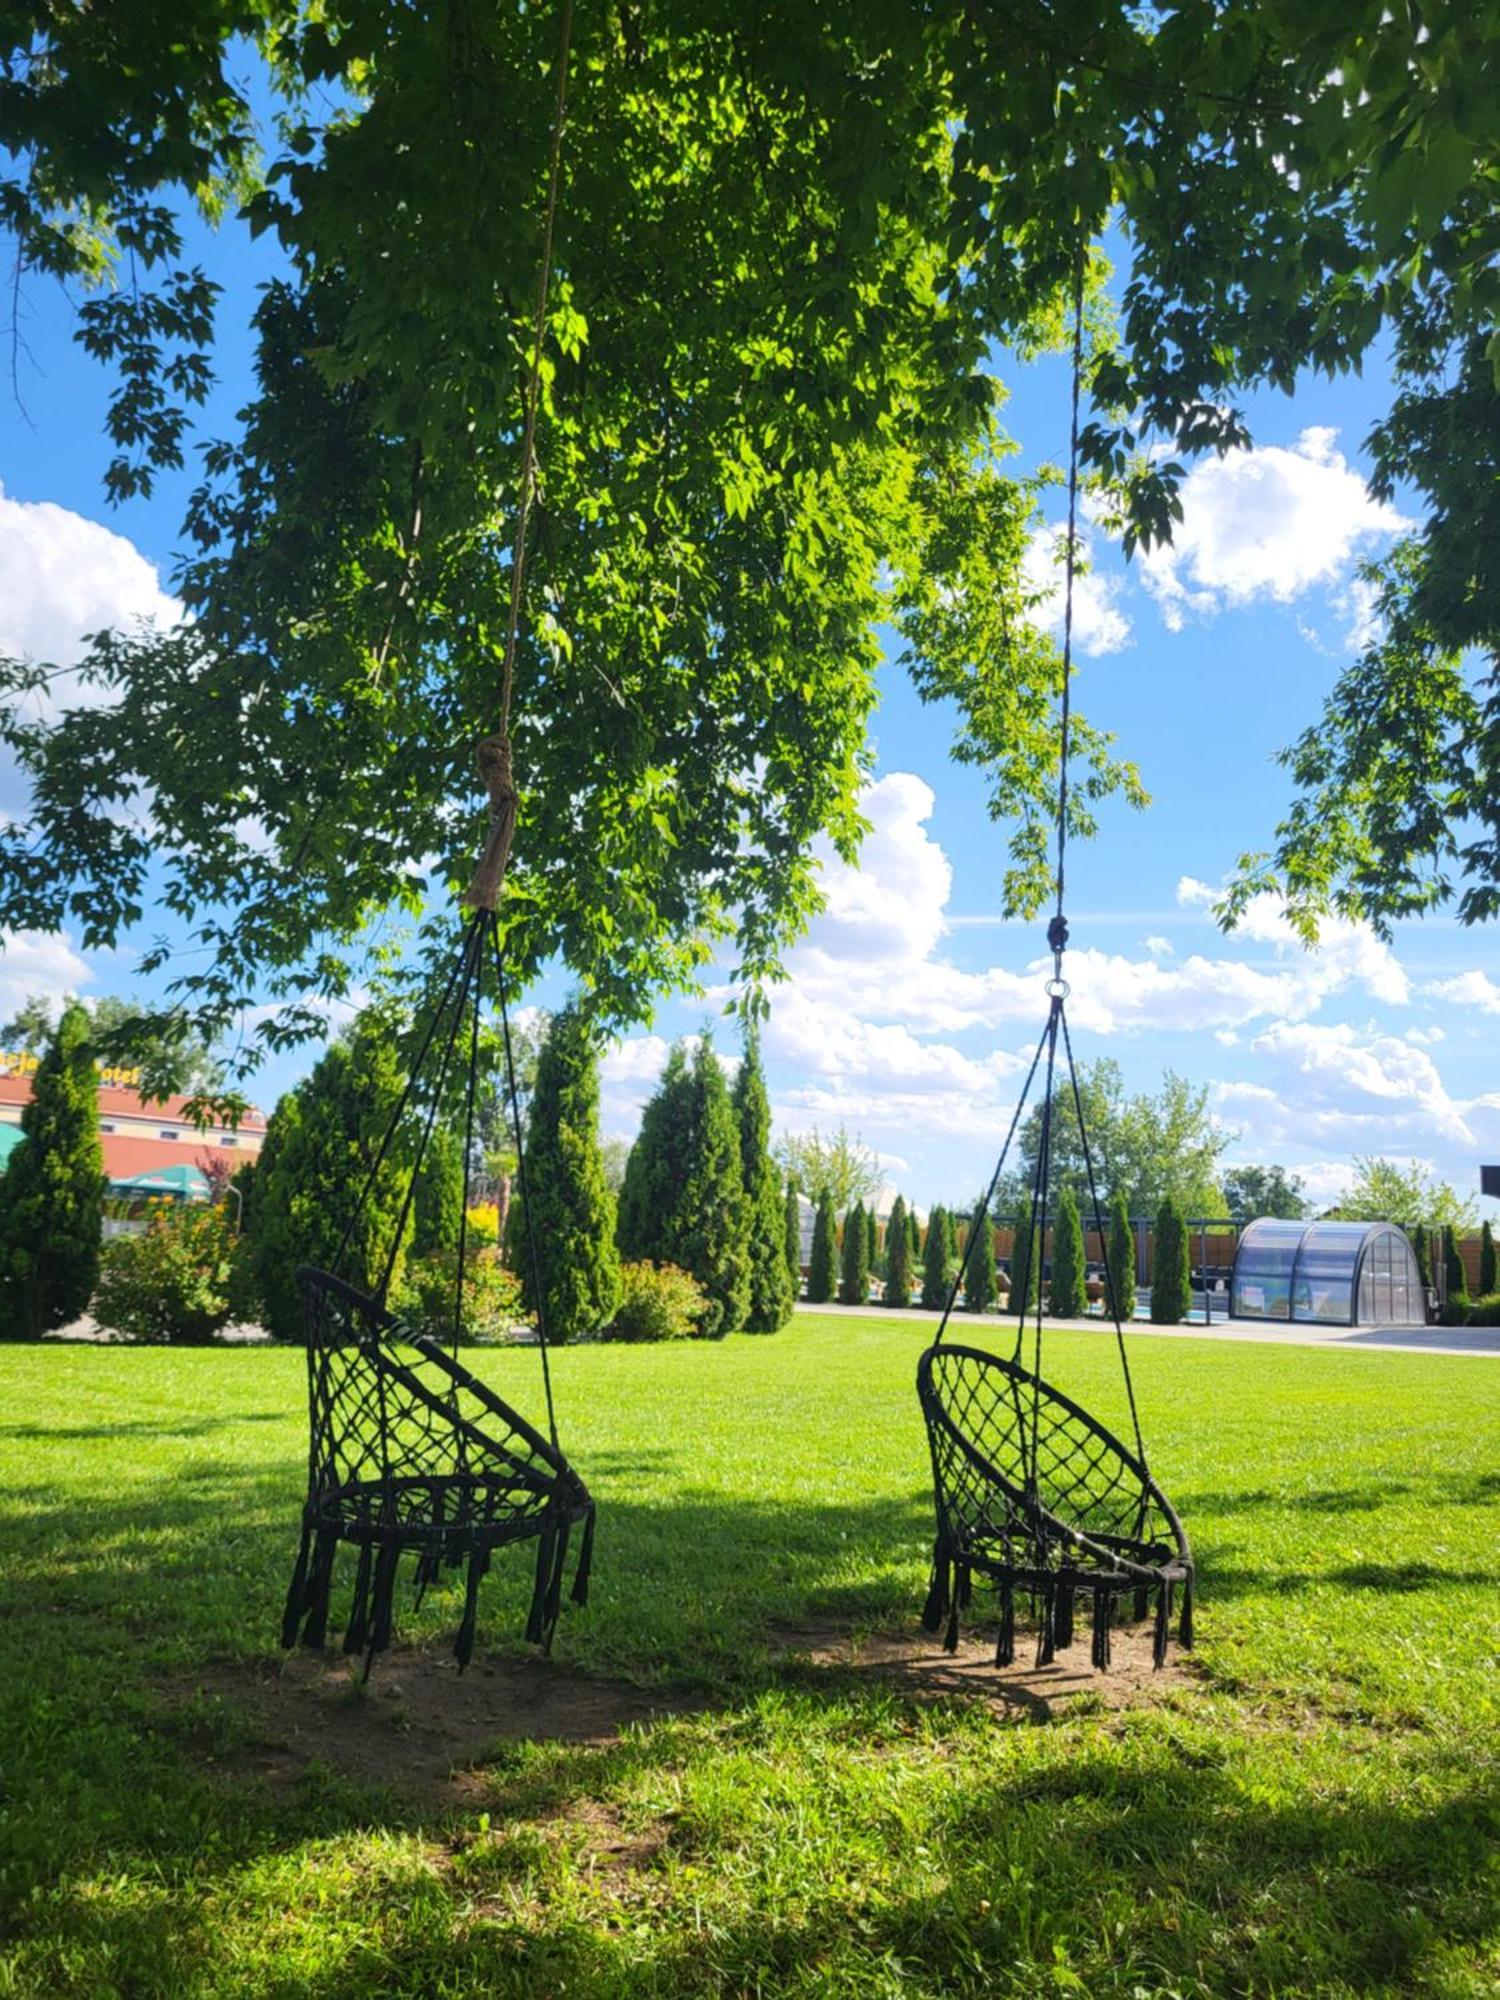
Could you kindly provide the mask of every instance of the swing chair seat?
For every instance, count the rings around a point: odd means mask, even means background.
[[[1015,1656],[1015,1593],[1029,1593],[1038,1624],[1038,1666],[1072,1643],[1076,1601],[1084,1596],[1093,1614],[1093,1666],[1110,1665],[1109,1632],[1121,1599],[1130,1598],[1136,1619],[1155,1608],[1154,1659],[1159,1667],[1166,1657],[1176,1591],[1182,1590],[1180,1644],[1192,1644],[1193,1558],[1180,1520],[1138,1456],[1089,1413],[1018,1363],[972,1347],[937,1343],[919,1358],[917,1386],[932,1455],[937,1517],[932,1579],[922,1623],[934,1633],[946,1624],[946,1649],[957,1647],[961,1612],[969,1605],[974,1573],[998,1586],[1002,1614],[996,1664],[1009,1665]]]
[[[325,1271],[306,1265],[296,1273],[303,1300],[312,1425],[309,1481],[299,1553],[283,1617],[282,1644],[321,1647],[325,1640],[335,1556],[341,1542],[359,1550],[352,1609],[342,1642],[345,1653],[367,1652],[366,1667],[390,1642],[396,1577],[402,1555],[415,1553],[417,1598],[444,1567],[466,1567],[465,1609],[453,1650],[461,1667],[473,1652],[479,1587],[496,1549],[533,1538],[538,1542],[536,1575],[526,1637],[550,1651],[572,1528],[582,1523],[584,1533],[572,1593],[575,1602],[586,1603],[594,1518],[594,1502],[564,1456],[510,1406],[427,1336],[406,1334],[398,1318],[360,1289]]]

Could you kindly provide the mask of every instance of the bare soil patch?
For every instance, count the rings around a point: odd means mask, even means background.
[[[316,1766],[362,1784],[386,1787],[426,1807],[473,1801],[483,1788],[482,1763],[504,1741],[529,1740],[598,1744],[613,1741],[624,1727],[703,1707],[701,1697],[653,1692],[624,1682],[594,1679],[550,1660],[500,1658],[475,1661],[461,1674],[447,1651],[397,1646],[381,1656],[367,1684],[360,1681],[362,1660],[335,1654],[295,1652],[273,1660],[213,1661],[164,1685],[173,1706],[195,1707],[188,1740],[201,1757],[233,1776],[257,1778],[273,1791],[293,1790]],[[201,1704],[225,1703],[231,1746],[226,1750]]]
[[[1091,1639],[1086,1621],[1081,1621],[1075,1643],[1042,1668],[1035,1665],[1035,1636],[1018,1632],[1016,1660],[1008,1667],[995,1666],[993,1638],[963,1637],[955,1654],[944,1651],[940,1634],[872,1634],[857,1638],[835,1625],[785,1628],[778,1634],[792,1663],[800,1663],[818,1673],[874,1682],[910,1698],[929,1701],[956,1697],[989,1704],[996,1711],[1043,1720],[1083,1696],[1113,1710],[1153,1699],[1190,1679],[1189,1656],[1174,1643],[1162,1668],[1153,1667],[1151,1621],[1111,1630],[1111,1665],[1104,1671],[1091,1665]]]

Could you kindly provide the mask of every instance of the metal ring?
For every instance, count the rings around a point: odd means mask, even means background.
[[[1053,977],[1046,982],[1045,991],[1050,998],[1057,999],[1066,999],[1071,993],[1070,983],[1061,977]]]

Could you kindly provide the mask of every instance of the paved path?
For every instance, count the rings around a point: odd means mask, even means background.
[[[1126,1326],[1130,1337],[1209,1339],[1265,1344],[1420,1352],[1429,1354],[1500,1356],[1500,1328],[1404,1326],[1354,1328],[1246,1321],[1229,1321],[1216,1318],[1210,1326],[1198,1321],[1168,1327],[1137,1319]],[[952,1327],[992,1333],[1002,1329],[1014,1334],[1015,1320],[1009,1316],[955,1313]],[[884,1306],[855,1307],[799,1301],[797,1309],[804,1313],[866,1317],[884,1314]],[[1044,1320],[1044,1327],[1113,1335],[1113,1324],[1097,1317],[1083,1320]],[[940,1313],[912,1306],[899,1315],[902,1319],[937,1324]]]

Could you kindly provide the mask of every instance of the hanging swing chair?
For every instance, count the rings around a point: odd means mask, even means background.
[[[309,1474],[300,1545],[283,1617],[282,1645],[324,1646],[337,1550],[346,1543],[358,1550],[352,1606],[342,1639],[345,1653],[365,1652],[365,1675],[390,1640],[401,1557],[414,1555],[417,1600],[445,1566],[465,1570],[464,1608],[453,1651],[461,1668],[473,1654],[480,1585],[497,1550],[528,1540],[538,1544],[526,1638],[551,1651],[573,1530],[583,1527],[571,1597],[586,1603],[594,1532],[594,1502],[559,1446],[533,1204],[528,1199],[499,904],[518,813],[509,734],[531,502],[536,484],[536,424],[566,92],[572,4],[564,1],[534,335],[525,399],[521,483],[512,559],[498,731],[479,744],[479,770],[489,795],[491,830],[465,901],[471,912],[401,1097],[355,1204],[331,1271],[304,1265],[296,1274],[304,1309],[310,1412]],[[492,969],[537,1331],[547,1424],[545,1436],[455,1358],[464,1315],[470,1165],[474,1152],[484,990]],[[432,1131],[462,1084],[464,1185],[451,1323],[451,1354],[431,1331],[413,1332],[388,1308],[387,1295]],[[345,1269],[357,1220],[388,1161],[406,1154],[410,1171],[384,1266],[370,1291],[351,1283]]]
[[[1176,1595],[1181,1590],[1180,1644],[1192,1646],[1194,1560],[1182,1524],[1148,1469],[1113,1275],[1105,1266],[1106,1306],[1114,1327],[1133,1433],[1132,1447],[1042,1376],[1042,1307],[1038,1282],[1031,1367],[1022,1365],[1027,1303],[1019,1298],[1015,1351],[1007,1358],[946,1338],[973,1247],[991,1225],[992,1205],[1033,1084],[1045,1058],[1045,1077],[1027,1227],[1031,1249],[1026,1268],[1037,1270],[1046,1244],[1051,1150],[1060,1058],[1080,1137],[1092,1222],[1102,1246],[1105,1233],[1066,1015],[1069,988],[1062,971],[1069,930],[1063,911],[1067,819],[1071,660],[1077,522],[1084,260],[1080,251],[1076,274],[1057,817],[1056,909],[1047,933],[1054,967],[1047,985],[1049,1012],[989,1187],[970,1229],[934,1341],[918,1363],[917,1388],[931,1452],[936,1514],[933,1567],[922,1623],[955,1651],[976,1575],[996,1587],[1001,1615],[995,1664],[1006,1667],[1015,1659],[1017,1595],[1028,1596],[1037,1629],[1038,1667],[1072,1644],[1080,1598],[1091,1617],[1093,1667],[1109,1667],[1111,1626],[1126,1599],[1136,1620],[1154,1611],[1153,1660],[1159,1668],[1167,1657]]]

